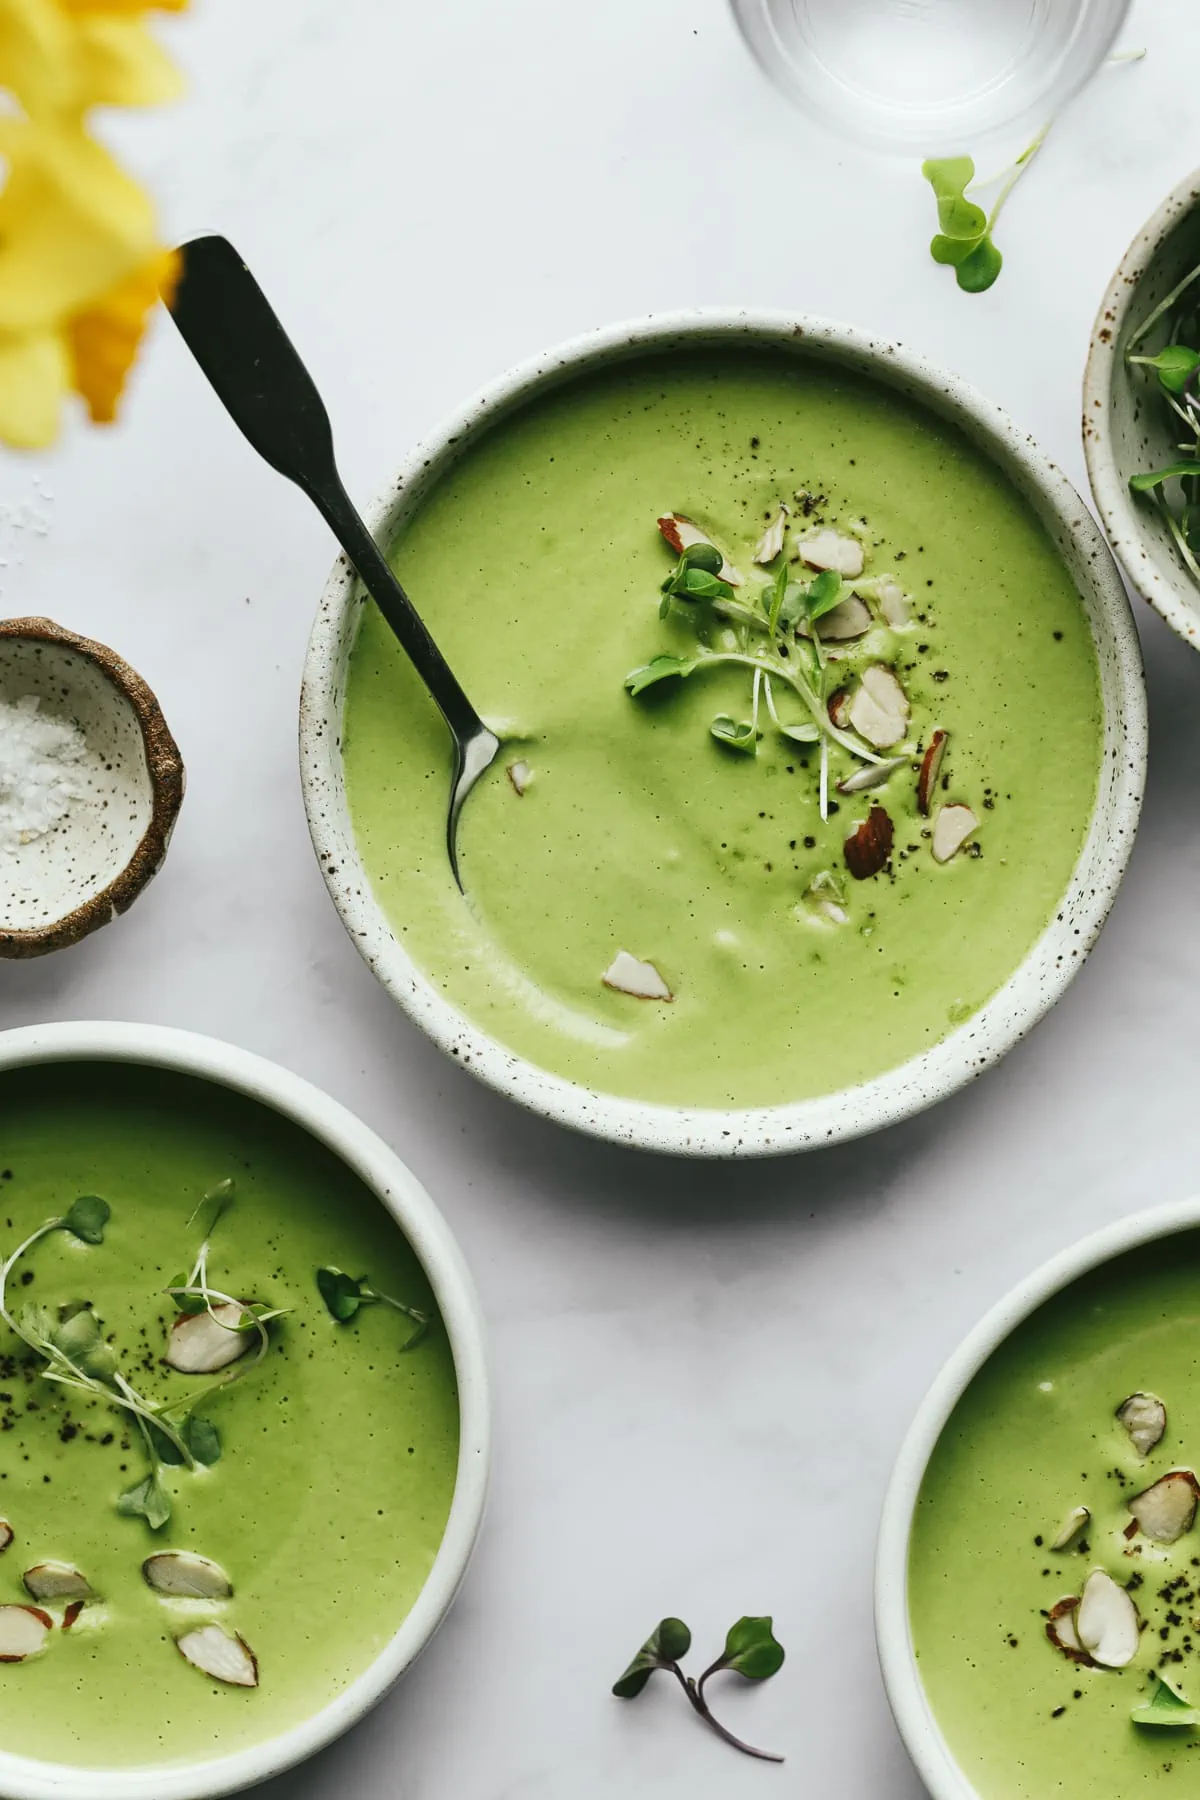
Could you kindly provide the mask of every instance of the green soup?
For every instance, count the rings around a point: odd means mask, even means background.
[[[443,724],[375,610],[367,608],[351,658],[344,718],[345,772],[354,827],[377,898],[415,962],[458,1009],[536,1065],[595,1089],[665,1103],[718,1107],[796,1101],[878,1075],[936,1044],[987,1000],[1023,960],[1064,894],[1091,820],[1100,761],[1101,715],[1094,650],[1078,595],[1044,530],[1004,476],[956,430],[879,384],[780,355],[725,351],[648,358],[574,381],[531,404],[475,442],[417,510],[395,546],[394,564],[483,715],[516,738],[467,804],[460,841],[467,899],[453,885],[443,846],[450,754]],[[781,500],[792,506],[793,527],[853,524],[869,545],[867,574],[894,572],[910,599],[910,624],[830,647],[848,681],[872,660],[894,668],[912,705],[908,763],[875,793],[837,794],[821,819],[817,750],[782,738],[765,719],[755,757],[729,750],[709,733],[715,715],[748,719],[750,675],[725,666],[630,697],[624,677],[657,654],[696,651],[697,615],[681,605],[659,620],[660,586],[672,563],[654,521],[672,510],[707,523],[757,596],[752,551]],[[930,820],[917,812],[916,765],[936,726],[950,733],[936,799],[969,803],[980,822],[969,847],[943,866],[930,856]],[[848,876],[843,844],[877,802],[888,810],[896,835],[888,869],[861,882]],[[674,997],[668,1005],[606,989],[601,978],[620,949],[653,963]],[[809,901],[832,876],[847,918],[835,925]],[[502,771],[516,757],[532,777],[520,796]],[[854,766],[839,748],[830,759],[831,785]]]
[[[1155,1542],[1133,1527],[1129,1503],[1171,1470],[1200,1468],[1200,1236],[1190,1233],[1126,1256],[1073,1285],[1019,1328],[976,1375],[945,1428],[926,1473],[914,1521],[909,1570],[909,1605],[915,1651],[930,1705],[962,1770],[985,1800],[1085,1800],[1191,1792],[1200,1771],[1200,1731],[1139,1726],[1131,1715],[1150,1698],[1159,1671],[1189,1700],[1200,1702],[1200,1534],[1194,1525],[1172,1544]],[[1136,1656],[1122,1669],[1083,1666],[1066,1658],[1047,1638],[1048,1616],[1061,1601],[1079,1595],[1093,1570],[1103,1570],[1130,1593],[1142,1625]],[[1167,1432],[1148,1456],[1140,1456],[1115,1414],[1129,1396],[1141,1392],[1160,1397],[1167,1409]],[[1082,1505],[1091,1515],[1065,1548],[1052,1550],[1061,1521]]]
[[[263,1106],[192,1078],[110,1065],[55,1065],[0,1075],[0,1228],[4,1255],[80,1194],[101,1195],[113,1209],[101,1244],[89,1245],[59,1231],[36,1246],[9,1278],[9,1310],[91,1301],[128,1380],[151,1400],[199,1390],[216,1377],[179,1375],[163,1361],[174,1308],[162,1290],[193,1264],[204,1217],[188,1222],[206,1190],[231,1177],[237,1198],[213,1230],[208,1271],[210,1286],[289,1311],[269,1327],[271,1348],[262,1361],[198,1408],[219,1431],[223,1453],[211,1467],[162,1472],[174,1509],[161,1531],[116,1511],[117,1497],[147,1473],[147,1454],[129,1417],[43,1379],[43,1363],[0,1324],[0,1513],[16,1535],[0,1558],[0,1602],[26,1601],[22,1571],[47,1558],[74,1564],[100,1596],[64,1631],[62,1606],[43,1653],[0,1670],[0,1749],[50,1761],[128,1766],[230,1753],[296,1725],[344,1690],[389,1643],[425,1582],[443,1535],[454,1488],[458,1441],[457,1393],[449,1345],[438,1324],[407,1354],[408,1321],[379,1304],[338,1325],[315,1290],[315,1268],[331,1263],[370,1276],[382,1290],[432,1311],[429,1285],[397,1225],[367,1188],[331,1152]],[[144,1581],[140,1565],[155,1550],[186,1549],[216,1560],[233,1580],[233,1598],[217,1602],[161,1598]],[[181,1633],[212,1621],[243,1637],[258,1659],[259,1685],[251,1690],[219,1684],[188,1664],[174,1646]]]

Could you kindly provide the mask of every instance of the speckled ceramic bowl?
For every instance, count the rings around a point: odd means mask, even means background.
[[[432,487],[479,435],[532,397],[577,375],[646,354],[724,346],[751,346],[864,372],[956,424],[1004,471],[1040,517],[1077,585],[1097,647],[1104,713],[1104,743],[1096,808],[1082,853],[1056,915],[1013,975],[983,1008],[931,1050],[868,1082],[818,1098],[766,1108],[728,1110],[675,1108],[601,1094],[551,1074],[518,1056],[450,1005],[393,934],[358,852],[346,799],[341,742],[347,664],[365,602],[346,560],[339,560],[324,591],[309,646],[301,704],[301,765],[310,830],[326,882],[355,945],[394,998],[437,1044],[480,1078],[538,1113],[594,1135],[647,1148],[698,1156],[742,1156],[800,1150],[863,1134],[914,1113],[956,1090],[997,1060],[1053,1005],[1085,958],[1108,913],[1132,848],[1143,788],[1146,751],[1145,695],[1140,651],[1124,587],[1090,514],[1066,479],[998,409],[966,384],[895,345],[847,327],[792,315],[704,310],[616,326],[549,352],[505,376],[478,396],[411,457],[399,476],[365,517],[380,540],[390,544]]]
[[[885,1688],[900,1734],[932,1800],[979,1800],[978,1789],[958,1765],[928,1701],[913,1644],[908,1605],[908,1560],[913,1518],[925,1471],[943,1430],[958,1403],[980,1369],[1024,1321],[1082,1277],[1134,1249],[1200,1226],[1200,1196],[1127,1216],[1052,1258],[998,1302],[951,1356],[922,1403],[901,1448],[884,1501],[875,1570],[875,1619],[878,1651]]]
[[[1129,477],[1173,462],[1180,456],[1166,410],[1155,396],[1152,372],[1127,366],[1125,352],[1129,336],[1200,258],[1200,173],[1197,169],[1180,184],[1137,235],[1120,264],[1096,318],[1085,372],[1083,398],[1083,440],[1089,478],[1096,504],[1113,547],[1132,585],[1185,641],[1200,647],[1200,589],[1190,576],[1157,509],[1130,493]],[[1162,347],[1165,334],[1158,329],[1143,346],[1152,352]]]
[[[0,701],[9,707],[36,699],[35,716],[61,721],[83,735],[79,760],[62,767],[72,793],[62,817],[25,843],[0,842],[0,958],[32,957],[71,945],[128,909],[162,864],[184,792],[184,765],[155,697],[141,677],[110,649],[39,617],[0,620]]]
[[[459,1400],[459,1450],[452,1506],[428,1575],[410,1610],[367,1667],[305,1720],[248,1747],[203,1758],[117,1768],[75,1766],[55,1760],[56,1738],[48,1721],[45,1760],[15,1755],[4,1749],[4,1726],[0,1716],[0,1794],[8,1800],[202,1800],[241,1793],[263,1781],[281,1775],[347,1731],[384,1697],[424,1649],[441,1624],[462,1582],[482,1524],[491,1458],[489,1385],[481,1306],[457,1243],[433,1201],[396,1154],[352,1113],[307,1082],[276,1064],[217,1040],[158,1026],[92,1021],[36,1026],[0,1032],[0,1071],[78,1063],[110,1062],[168,1071],[231,1090],[292,1123],[333,1153],[362,1181],[396,1222],[426,1272],[452,1352]],[[6,1705],[38,1704],[30,1688],[4,1689]]]

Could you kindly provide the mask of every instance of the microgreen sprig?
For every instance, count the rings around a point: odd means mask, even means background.
[[[958,285],[965,292],[980,293],[991,287],[999,275],[1004,261],[991,236],[1004,206],[1016,184],[1040,150],[1049,126],[1044,128],[1003,176],[977,184],[975,163],[969,155],[925,160],[921,173],[931,185],[937,204],[939,230],[930,242],[930,253],[936,263],[953,267]],[[989,214],[967,195],[967,189],[974,186],[991,186],[996,179],[1004,182]]]
[[[353,1278],[335,1266],[321,1266],[316,1273],[317,1288],[331,1316],[340,1324],[348,1323],[366,1305],[381,1304],[391,1307],[413,1322],[415,1328],[401,1346],[402,1351],[413,1348],[426,1334],[430,1323],[428,1314],[370,1286],[367,1277]]]
[[[1200,584],[1200,347],[1200,319],[1194,297],[1187,293],[1200,275],[1200,264],[1185,274],[1130,335],[1125,348],[1126,364],[1153,372],[1159,397],[1177,426],[1182,425],[1185,436],[1177,445],[1183,456],[1162,468],[1133,475],[1129,484],[1133,493],[1144,497],[1157,509],[1190,575]],[[1138,349],[1158,323],[1165,322],[1168,342],[1152,354]],[[1169,484],[1178,482],[1181,501],[1173,503],[1167,492]]]
[[[699,634],[705,629],[703,603],[710,613],[737,626],[741,634],[737,650],[712,649],[703,643],[693,657],[661,653],[627,675],[624,685],[631,698],[668,679],[682,679],[719,667],[746,667],[752,674],[751,719],[739,721],[724,713],[716,715],[709,727],[711,736],[724,747],[748,755],[758,754],[760,702],[765,701],[769,718],[781,736],[798,743],[835,743],[863,762],[876,763],[882,760],[857,737],[835,725],[829,716],[824,690],[825,658],[816,624],[845,599],[843,580],[835,571],[822,571],[807,581],[798,581],[784,558],[770,583],[762,588],[759,609],[735,601],[730,585],[717,581],[712,568],[723,566],[722,554],[711,544],[693,544],[684,551],[664,584],[660,616],[665,616],[676,598],[684,598],[690,621]],[[799,722],[785,722],[779,715],[774,684],[791,690],[801,701],[806,716]],[[700,592],[692,582],[701,575],[715,590]],[[807,630],[808,650],[797,633]]]
[[[611,1689],[616,1697],[632,1700],[642,1692],[654,1671],[673,1673],[695,1712],[720,1738],[741,1752],[757,1759],[780,1763],[783,1756],[754,1747],[734,1735],[714,1717],[703,1692],[708,1681],[718,1672],[731,1671],[750,1681],[762,1681],[774,1675],[782,1665],[786,1653],[773,1635],[771,1617],[743,1617],[728,1632],[724,1651],[696,1678],[684,1675],[679,1660],[688,1653],[693,1638],[687,1624],[676,1618],[664,1618]]]
[[[43,1378],[103,1402],[133,1418],[156,1464],[153,1445],[163,1445],[174,1460],[194,1467],[198,1459],[165,1408],[143,1397],[120,1372],[115,1351],[103,1336],[100,1322],[89,1302],[76,1301],[59,1309],[57,1315],[42,1304],[27,1304],[14,1316],[8,1305],[8,1283],[17,1264],[41,1241],[61,1230],[90,1246],[102,1245],[112,1209],[99,1196],[81,1196],[62,1216],[49,1220],[31,1234],[0,1264],[0,1316],[9,1329],[44,1361]],[[155,1528],[169,1517],[170,1502],[164,1491],[147,1492],[138,1506],[129,1504],[127,1494],[118,1498],[118,1509],[123,1512],[140,1511]]]

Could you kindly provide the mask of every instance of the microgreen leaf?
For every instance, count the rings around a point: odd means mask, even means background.
[[[1130,478],[1129,487],[1136,493],[1143,493],[1152,491],[1171,479],[1191,477],[1200,477],[1200,460],[1187,458],[1156,471],[1137,474]]]
[[[185,1465],[185,1457],[174,1441],[156,1424],[146,1420],[145,1430],[152,1453],[159,1463],[173,1467]]]
[[[204,1209],[208,1208],[204,1231],[205,1239],[211,1237],[216,1224],[233,1203],[236,1196],[236,1187],[233,1178],[227,1176],[207,1190],[189,1218],[190,1225]]]
[[[663,654],[656,656],[647,664],[628,675],[624,683],[626,691],[634,698],[650,686],[669,678],[684,677],[689,673],[693,665],[678,657]]]
[[[316,1278],[319,1291],[332,1317],[341,1324],[347,1322],[355,1316],[364,1302],[362,1291],[363,1278],[355,1279],[336,1267],[326,1266],[318,1269]]]
[[[110,1380],[117,1367],[116,1353],[103,1337],[99,1321],[90,1306],[84,1305],[71,1309],[50,1335],[49,1340],[66,1359],[89,1376],[102,1381]]]
[[[773,1635],[771,1618],[747,1616],[739,1620],[728,1632],[721,1665],[740,1674],[747,1680],[761,1681],[773,1676],[783,1664],[785,1652]]]
[[[167,1523],[171,1515],[171,1500],[156,1471],[152,1471],[140,1481],[118,1496],[117,1511],[125,1516],[144,1517],[151,1530],[157,1531]]]
[[[1169,344],[1153,356],[1130,355],[1128,359],[1131,363],[1142,364],[1156,369],[1163,388],[1172,393],[1181,393],[1200,364],[1200,353],[1182,344]]]
[[[1154,1728],[1175,1728],[1190,1727],[1200,1722],[1200,1712],[1188,1701],[1159,1673],[1154,1678],[1155,1685],[1147,1700],[1132,1709],[1131,1717],[1136,1725]]]
[[[956,266],[956,278],[959,289],[971,293],[981,293],[991,287],[1001,271],[1003,258],[989,236],[985,236]]]
[[[103,1242],[104,1230],[111,1216],[111,1207],[101,1197],[88,1195],[77,1198],[68,1210],[62,1221],[63,1227],[81,1241],[90,1245],[98,1245]]]
[[[988,228],[987,216],[978,205],[967,198],[965,190],[975,178],[976,171],[973,159],[969,155],[925,160],[922,166],[922,173],[933,189],[936,200],[940,233],[945,239],[978,241]]]
[[[619,1698],[634,1698],[642,1692],[652,1673],[659,1669],[672,1668],[691,1646],[691,1632],[683,1621],[673,1618],[662,1619],[611,1690]]]
[[[177,1310],[182,1314],[195,1315],[206,1310],[207,1303],[203,1293],[189,1287],[189,1275],[180,1271],[169,1284],[167,1290]]]
[[[733,594],[731,586],[706,569],[698,567],[687,567],[671,585],[670,593],[689,600],[730,598]]]
[[[840,574],[832,570],[826,570],[819,573],[804,591],[804,604],[809,621],[815,623],[843,601],[843,581]]]
[[[689,545],[681,552],[680,566],[705,571],[711,574],[718,574],[724,563],[723,554],[711,543],[698,542]]]
[[[219,1430],[211,1421],[191,1414],[184,1422],[181,1433],[194,1459],[203,1466],[210,1466],[220,1460],[223,1446]]]
[[[716,741],[731,749],[744,754],[755,755],[757,751],[758,734],[751,721],[736,722],[730,716],[722,714],[716,716],[710,723],[710,733]]]
[[[16,1321],[19,1334],[27,1343],[43,1349],[52,1344],[57,1325],[53,1316],[47,1308],[39,1303],[26,1302],[19,1310]]]

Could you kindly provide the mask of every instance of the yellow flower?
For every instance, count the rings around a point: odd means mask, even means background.
[[[0,152],[9,164],[8,180],[0,195],[0,436],[21,447],[43,446],[55,437],[63,398],[73,385],[84,395],[95,418],[111,418],[124,376],[134,356],[158,276],[170,277],[170,263],[156,242],[149,199],[79,124],[56,126],[0,119]]]
[[[150,310],[175,279],[176,257],[157,243],[149,199],[87,132],[85,114],[93,105],[147,105],[170,97],[180,90],[177,72],[144,25],[147,11],[182,11],[185,0],[0,0],[0,85],[16,99],[24,116],[0,113],[0,154],[8,168],[0,196],[0,438],[23,448],[48,444],[57,433],[63,399],[74,388],[97,421],[111,421]]]
[[[0,0],[0,81],[14,94],[30,117],[82,112],[94,104],[131,106],[155,104],[176,95],[182,86],[176,70],[144,25],[145,4],[114,0],[98,5],[95,0]],[[173,0],[170,10],[181,10],[185,0]]]

